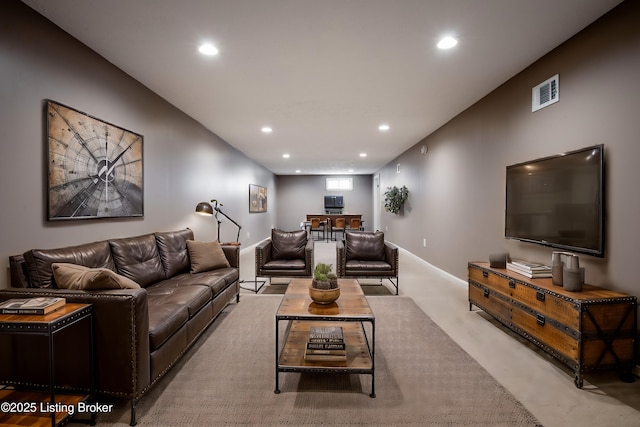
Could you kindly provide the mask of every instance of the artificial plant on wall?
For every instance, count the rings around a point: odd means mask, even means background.
[[[384,193],[385,197],[385,210],[392,213],[397,214],[399,213],[402,206],[405,202],[407,200],[409,191],[405,185],[400,188],[396,186],[391,187],[387,187],[387,191]]]

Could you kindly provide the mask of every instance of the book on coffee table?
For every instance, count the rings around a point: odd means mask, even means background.
[[[40,315],[48,314],[66,305],[66,299],[59,297],[36,297],[34,298],[20,298],[10,299],[0,303],[0,314]]]
[[[346,361],[347,357],[342,327],[338,326],[322,327],[311,326],[304,356],[305,360],[310,361]]]

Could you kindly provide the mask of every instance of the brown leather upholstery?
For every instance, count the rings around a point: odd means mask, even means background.
[[[93,307],[94,346],[96,373],[96,390],[99,394],[131,399],[135,403],[170,369],[230,301],[234,297],[239,301],[239,246],[222,246],[230,267],[194,274],[189,273],[190,265],[185,240],[193,240],[193,231],[187,230],[157,233],[56,249],[32,250],[10,258],[12,288],[0,290],[0,301],[12,298],[43,296],[62,296],[69,302],[91,303]],[[92,291],[57,289],[52,277],[51,266],[52,262],[68,262],[93,267],[107,267],[145,286],[139,289],[99,290]],[[7,384],[48,386],[47,363],[38,355],[47,354],[46,342],[41,340],[36,343],[29,342],[27,356],[22,356],[22,352],[1,352],[0,357],[0,383]],[[60,350],[63,357],[56,357],[56,382],[74,389],[88,390],[90,384],[88,370],[76,369],[87,358],[84,350],[88,344],[86,334],[69,327],[69,342],[73,343]],[[0,345],[8,345],[0,336]]]
[[[384,241],[384,232],[363,232],[345,231],[345,241],[338,241],[336,245],[337,277],[362,278],[387,278],[395,288],[397,296],[399,283],[398,276],[398,248]]]
[[[122,275],[129,278],[137,283],[142,287],[146,287],[166,278],[159,252],[158,251],[156,239],[154,234],[111,240],[109,242],[117,270]]]
[[[27,268],[31,287],[48,288],[55,287],[51,265],[53,263],[70,263],[82,265],[93,268],[108,268],[116,272],[114,261],[107,241],[101,241],[75,246],[57,249],[33,249],[26,252],[23,255]]]
[[[279,260],[304,259],[304,253],[307,242],[307,234],[302,230],[295,231],[291,232],[273,229],[272,232],[271,242],[272,240],[272,255],[273,259]]]
[[[186,240],[194,240],[194,236],[193,231],[189,229],[170,232],[161,232],[155,233],[157,243],[158,251],[160,255],[165,272],[166,277],[172,277],[189,271],[190,267],[188,252],[186,245]]]
[[[313,253],[314,243],[312,239],[308,239],[307,233],[303,230],[293,231],[285,231],[273,229],[271,238],[260,243],[256,246],[255,255],[255,264],[256,277],[311,277],[313,266]]]

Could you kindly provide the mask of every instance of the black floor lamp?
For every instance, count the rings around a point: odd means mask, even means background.
[[[215,199],[213,199],[209,202],[201,202],[197,204],[195,212],[205,215],[214,215],[216,219],[217,223],[217,239],[220,243],[220,226],[221,222],[218,218],[218,214],[222,214],[226,218],[238,227],[237,234],[236,242],[233,243],[239,245],[239,241],[240,231],[242,227],[235,221],[222,211],[218,206],[223,206]],[[214,206],[211,205],[213,202]]]
[[[226,244],[240,245],[239,237],[240,235],[241,226],[235,221],[223,212],[218,206],[223,206],[215,199],[213,199],[209,202],[201,202],[197,204],[195,211],[198,213],[205,215],[214,215],[217,222],[217,239],[220,243],[220,226],[221,222],[218,218],[218,214],[222,214],[226,218],[238,227],[236,242],[231,242]],[[240,280],[240,284],[246,282],[255,284],[253,288],[250,288],[239,286],[243,289],[252,291],[258,293],[267,281],[256,280],[250,281]],[[212,207],[211,203],[215,204]],[[260,286],[258,287],[259,282]]]

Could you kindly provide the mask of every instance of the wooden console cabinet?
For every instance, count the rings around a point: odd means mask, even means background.
[[[470,311],[474,304],[507,327],[530,341],[568,366],[575,372],[574,383],[580,389],[583,385],[583,373],[600,369],[617,369],[623,381],[633,382],[632,369],[636,360],[636,343],[637,297],[585,284],[581,292],[567,292],[560,286],[553,285],[551,279],[532,279],[508,270],[491,268],[487,262],[468,264],[469,302]]]

